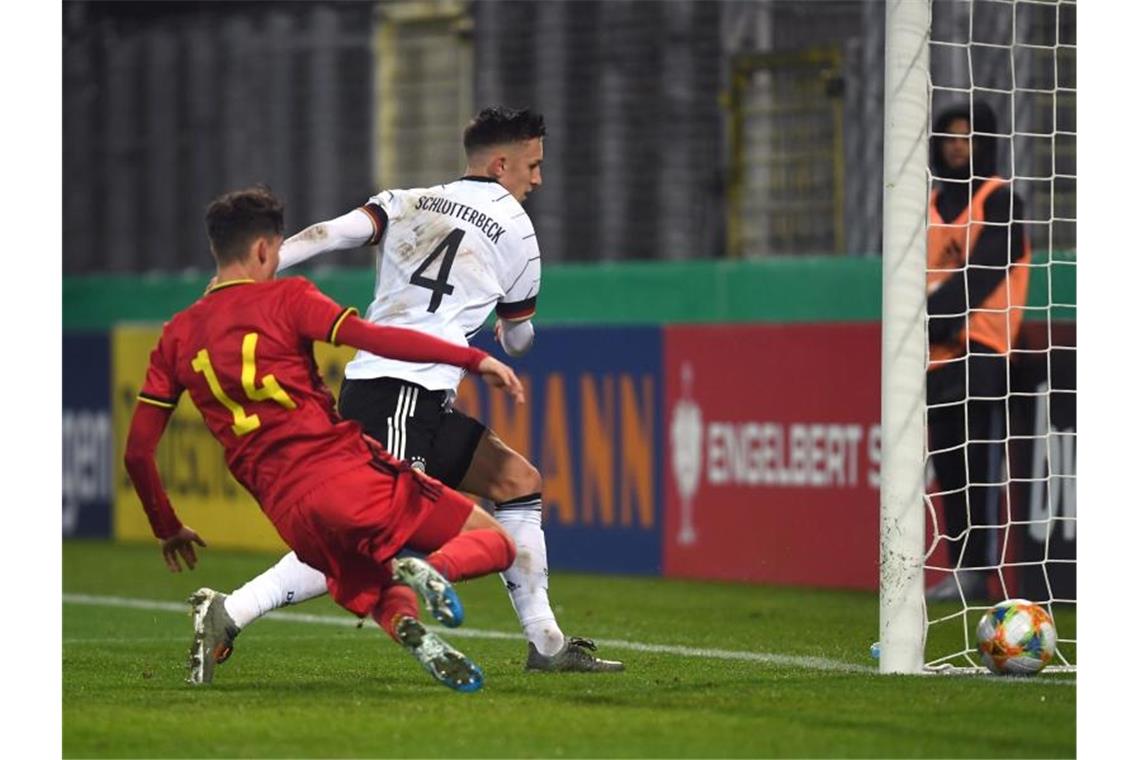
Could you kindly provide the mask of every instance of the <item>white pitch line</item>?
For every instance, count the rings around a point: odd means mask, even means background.
[[[870,674],[877,672],[877,668],[820,657],[787,655],[772,653],[644,643],[619,639],[594,639],[595,643],[602,646],[640,652],[709,659],[745,661],[782,667],[795,667],[822,671]],[[154,611],[188,613],[188,604],[134,598],[64,593],[62,599],[65,604],[129,608]],[[360,621],[350,618],[292,612],[275,611],[267,614],[266,618],[283,622],[329,625],[343,627],[358,627]],[[446,629],[430,626],[436,630],[446,631],[448,637],[502,640],[525,640],[521,633],[466,628]],[[1050,679],[996,679],[1005,682],[1075,685],[1075,681]]]
[[[788,667],[798,667],[817,670],[865,673],[874,672],[874,668],[820,657],[784,655],[780,654],[645,643],[616,639],[594,639],[597,645],[640,652],[723,660],[739,660]],[[100,596],[80,594],[63,594],[63,603],[98,606],[119,607],[156,611],[186,613],[189,608],[187,604],[112,596]],[[352,627],[358,626],[358,621],[352,618],[291,612],[273,611],[266,618],[283,622],[302,623]],[[520,633],[468,628],[445,629],[434,627],[441,631],[446,630],[448,637],[523,641],[525,637]]]

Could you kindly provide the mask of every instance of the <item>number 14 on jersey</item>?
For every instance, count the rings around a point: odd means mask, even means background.
[[[296,410],[296,403],[281,387],[273,374],[264,375],[260,388],[256,381],[256,349],[258,334],[252,331],[243,337],[241,380],[242,386],[250,401],[255,402],[270,400],[289,410]],[[261,422],[258,414],[250,414],[237,402],[228,395],[222,387],[212,363],[207,349],[203,348],[197,354],[191,364],[195,372],[203,375],[214,398],[232,413],[233,421],[232,429],[235,435],[240,437],[248,434],[260,427]]]

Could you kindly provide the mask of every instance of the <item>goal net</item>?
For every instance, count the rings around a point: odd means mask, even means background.
[[[1073,0],[902,0],[888,4],[884,224],[884,478],[882,523],[881,670],[895,672],[982,670],[973,632],[983,612],[1000,599],[1025,598],[1045,606],[1056,622],[1059,641],[1053,670],[1075,668],[1076,545],[1075,474],[1076,425],[1075,256],[1076,220],[1076,14]]]

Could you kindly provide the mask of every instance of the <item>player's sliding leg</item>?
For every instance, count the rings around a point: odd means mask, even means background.
[[[427,558],[427,562],[449,580],[455,582],[483,576],[510,566],[516,555],[515,545],[507,532],[482,508],[475,505],[470,522],[464,527],[464,532],[447,542]],[[469,527],[483,522],[491,523],[496,527]]]
[[[479,443],[459,490],[487,496],[496,502],[495,517],[515,543],[517,555],[513,565],[501,574],[528,643],[528,656],[526,666],[528,670],[594,672],[624,670],[622,662],[599,659],[591,653],[597,649],[588,639],[563,636],[549,601],[547,551],[542,522],[541,476],[527,460],[505,444],[489,429]]]
[[[299,560],[294,552],[290,552],[273,566],[229,594],[225,600],[225,608],[240,629],[244,629],[249,623],[280,607],[305,601],[326,594],[328,590],[324,574]]]
[[[211,683],[215,665],[222,663],[232,654],[236,636],[251,622],[280,607],[305,601],[327,593],[327,584],[324,574],[300,561],[292,551],[273,566],[228,595],[208,588],[199,589],[189,600],[194,618],[194,639],[191,646],[189,683]]]
[[[426,630],[417,618],[418,613],[416,593],[408,585],[392,584],[385,589],[379,603],[372,612],[372,617],[389,636],[413,655],[433,678],[450,688],[463,692],[477,691],[483,685],[483,673],[476,664],[437,635]]]
[[[325,574],[300,561],[292,551],[276,564],[228,595],[209,589],[202,589],[190,599],[194,609],[195,631],[191,648],[189,682],[208,683],[212,681],[214,668],[232,654],[235,638],[248,624],[277,608],[317,597],[328,592]],[[416,582],[412,578],[414,564],[407,568],[405,581],[417,586],[434,618],[452,628],[462,623],[463,607],[447,582],[482,576],[510,564],[513,551],[509,537],[488,513],[478,508],[474,514],[470,501],[446,489],[448,504],[454,504],[459,511],[440,531],[440,521],[426,521],[410,545],[425,551],[437,550],[429,560],[434,567],[421,563],[430,573],[419,570]],[[443,585],[435,581],[442,573]],[[222,621],[207,625],[199,621]]]

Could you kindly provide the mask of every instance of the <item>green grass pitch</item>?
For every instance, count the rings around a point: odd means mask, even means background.
[[[229,590],[276,561],[274,556],[203,549],[197,571],[175,575],[166,571],[156,546],[121,546],[100,542],[63,543],[62,715],[64,757],[1066,757],[1076,755],[1076,690],[1072,674],[1018,680],[968,676],[878,676],[867,648],[877,637],[878,598],[872,594],[563,573],[551,577],[551,594],[565,632],[610,641],[601,653],[625,660],[628,670],[619,674],[535,674],[522,671],[526,648],[498,577],[460,585],[472,636],[444,635],[484,667],[487,685],[476,695],[457,694],[438,685],[370,622],[362,629],[324,597],[287,610],[319,620],[265,618],[241,634],[232,660],[220,667],[213,685],[193,687],[183,682],[191,619],[177,604],[202,584]],[[748,653],[733,657],[709,649]]]

